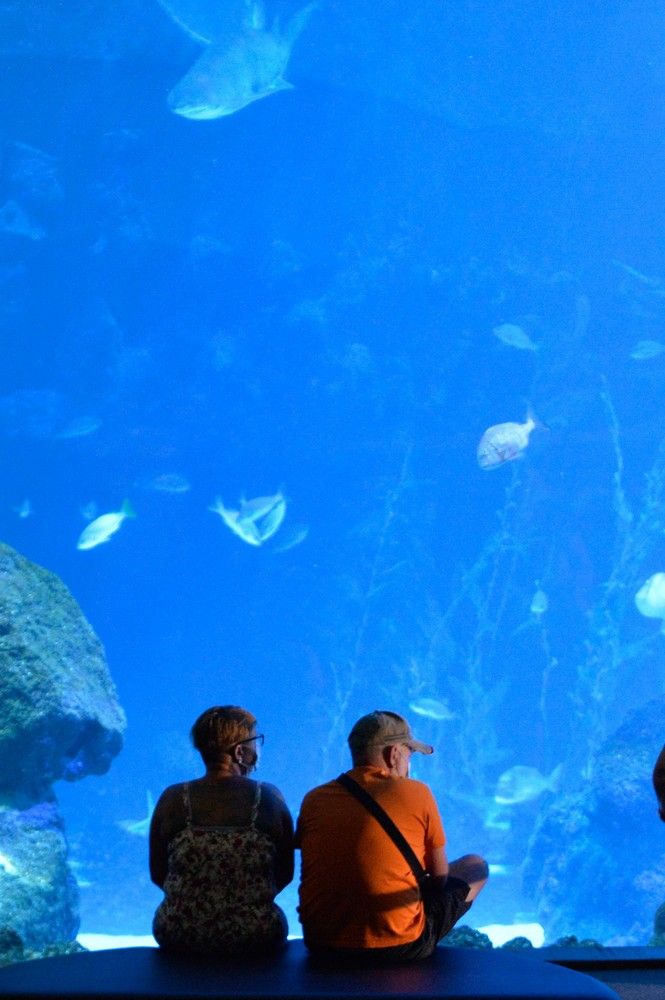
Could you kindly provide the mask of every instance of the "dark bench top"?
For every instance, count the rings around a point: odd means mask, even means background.
[[[0,996],[20,998],[102,998],[186,1000],[209,997],[232,1000],[309,1000],[360,997],[381,1000],[444,998],[454,1000],[617,1000],[615,993],[604,984],[582,973],[512,952],[441,947],[432,958],[419,963],[383,968],[336,967],[320,965],[308,958],[302,941],[291,941],[283,956],[251,965],[176,958],[153,948],[127,948],[83,953],[22,963],[0,969]]]

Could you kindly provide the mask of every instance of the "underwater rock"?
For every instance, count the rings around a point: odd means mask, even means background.
[[[590,781],[583,791],[555,801],[543,814],[532,837],[524,867],[523,887],[537,902],[537,916],[549,941],[575,929],[578,935],[613,945],[641,945],[649,942],[652,916],[665,897],[665,853],[654,856],[650,848],[651,840],[643,835],[645,822],[659,823],[650,776],[657,752],[662,744],[665,698],[653,700],[630,714],[616,732],[603,744],[592,763]]]
[[[453,928],[440,943],[444,946],[485,949],[489,949],[493,948],[491,940],[487,934],[472,928],[467,925]]]
[[[658,907],[654,919],[653,934],[648,944],[653,947],[665,947],[665,902]]]
[[[554,947],[561,948],[573,948],[603,950],[603,945],[599,942],[593,939],[579,939],[574,935],[566,935],[556,940],[553,944]]]
[[[121,748],[126,721],[104,659],[103,647],[64,584],[53,574],[27,560],[8,546],[0,544],[0,710],[2,717],[0,732],[0,796],[5,803],[21,808],[49,799],[51,786],[56,779],[77,780],[89,774],[104,774]]]
[[[40,949],[54,942],[74,940],[79,926],[78,903],[78,888],[67,863],[67,847],[63,822],[55,801],[41,803],[23,811],[4,807],[0,813],[0,926],[13,942],[18,938],[23,949]]]
[[[104,774],[121,748],[125,718],[105,662],[102,645],[64,584],[53,574],[27,560],[8,546],[0,544],[0,841],[0,954],[19,960],[26,948],[42,952],[53,945],[64,946],[75,938],[79,926],[78,887],[68,864],[64,826],[51,785],[58,779],[76,781],[88,774]]]
[[[523,936],[518,936],[507,941],[499,947],[504,950],[515,951],[519,951],[533,949],[534,945],[529,939]]]

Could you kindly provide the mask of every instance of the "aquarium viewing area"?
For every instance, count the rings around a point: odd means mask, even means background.
[[[0,997],[458,998],[462,1000],[661,1000],[665,995],[665,756],[665,612],[665,13],[652,1],[494,0],[3,0],[0,16]],[[382,802],[416,855],[415,863],[336,778],[349,770]]]

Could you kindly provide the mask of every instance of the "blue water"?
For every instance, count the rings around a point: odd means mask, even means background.
[[[146,815],[146,794],[201,772],[186,736],[196,715],[215,702],[246,705],[267,738],[259,775],[281,787],[295,815],[304,791],[346,766],[345,736],[358,715],[378,707],[403,711],[438,753],[414,772],[436,790],[453,855],[475,849],[504,867],[471,913],[475,924],[539,918],[539,899],[520,877],[531,836],[556,800],[586,787],[591,756],[634,710],[663,693],[661,624],[636,612],[633,595],[650,575],[665,568],[665,544],[656,524],[665,474],[657,452],[665,434],[665,355],[632,358],[639,341],[665,342],[664,20],[652,4],[608,2],[552,11],[552,4],[323,1],[294,45],[287,77],[296,86],[213,121],[186,120],[170,112],[165,97],[200,51],[156,3],[97,4],[66,14],[56,0],[2,4],[0,201],[20,206],[28,221],[18,233],[1,210],[0,527],[1,539],[63,578],[101,639],[128,723],[125,745],[107,775],[57,787],[80,885],[83,931],[147,933],[159,893],[147,880],[147,843],[116,825]],[[288,500],[285,521],[269,545],[250,547],[208,509],[218,495],[227,505],[280,490]],[[475,450],[486,427],[525,420],[530,407],[540,422],[519,459],[481,471]],[[564,781],[504,810],[499,828],[491,824],[497,778],[516,764],[547,775],[564,763]],[[86,503],[100,514],[116,511],[127,497],[137,511],[105,545],[77,551]],[[423,696],[445,702],[451,717],[439,721],[408,710]],[[642,820],[656,868],[663,840],[654,807]],[[520,327],[537,349],[505,344],[492,331],[504,323]],[[608,913],[617,935],[644,944],[650,912],[638,930]],[[178,475],[191,487],[181,493],[158,489],[160,477]],[[267,1],[268,13],[287,18],[298,5]],[[603,666],[596,684],[586,668],[599,648]],[[538,588],[548,596],[544,613],[529,610]],[[297,929],[293,886],[285,894],[292,929]],[[650,733],[655,761],[664,734]],[[635,536],[642,515],[655,529]],[[645,501],[648,473],[657,499]]]

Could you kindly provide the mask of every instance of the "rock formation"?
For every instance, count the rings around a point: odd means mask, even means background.
[[[64,584],[53,574],[32,563],[6,545],[0,545],[0,930],[17,934],[26,948],[38,948],[75,938],[78,927],[78,889],[67,863],[67,846],[63,824],[52,787],[56,780],[78,780],[89,774],[104,774],[121,748],[125,719],[106,665],[102,645]]]

